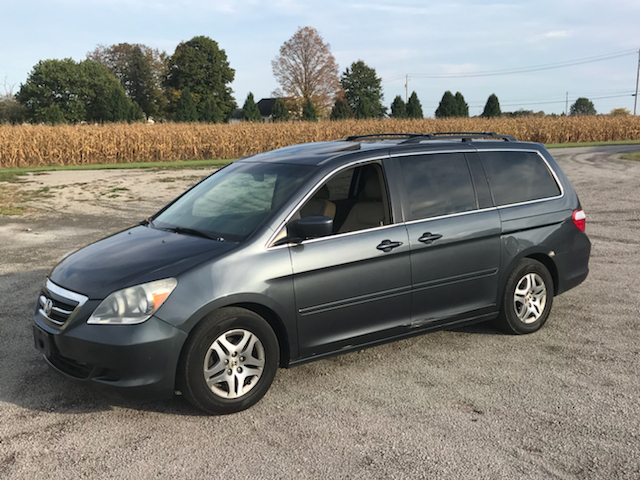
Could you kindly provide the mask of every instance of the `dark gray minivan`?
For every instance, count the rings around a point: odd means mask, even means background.
[[[494,319],[511,334],[536,332],[548,318],[553,298],[586,279],[591,245],[585,232],[585,214],[566,176],[544,146],[490,133],[448,134],[380,134],[292,146],[244,158],[210,175],[144,222],[88,246],[66,257],[50,272],[38,300],[34,321],[35,344],[52,367],[70,377],[125,394],[154,398],[171,397],[177,390],[201,410],[212,413],[233,413],[254,405],[267,391],[278,369],[447,327]]]

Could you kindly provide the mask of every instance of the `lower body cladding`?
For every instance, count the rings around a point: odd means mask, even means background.
[[[174,395],[176,370],[182,347],[187,337],[186,333],[154,317],[142,323],[134,325],[92,325],[84,323],[60,331],[50,327],[36,314],[33,327],[35,345],[52,367],[66,376],[75,380],[94,384],[98,388],[104,387],[108,392],[122,398],[132,399],[156,399],[169,398]]]

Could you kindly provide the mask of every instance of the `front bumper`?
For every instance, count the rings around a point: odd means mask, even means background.
[[[73,380],[90,383],[106,392],[122,398],[149,399],[169,398],[174,395],[176,371],[182,347],[187,337],[184,332],[155,317],[136,325],[89,325],[85,321],[73,322],[62,329],[53,328],[36,309],[34,320],[34,336],[35,346],[53,368]]]

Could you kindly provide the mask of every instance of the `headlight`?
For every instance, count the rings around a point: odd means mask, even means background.
[[[135,286],[114,292],[107,296],[96,309],[86,322],[90,324],[137,324],[148,320],[158,309],[173,291],[177,284],[177,279],[169,278]]]

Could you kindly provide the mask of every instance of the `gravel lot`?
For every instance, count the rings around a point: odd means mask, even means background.
[[[584,284],[555,299],[551,318],[540,332],[526,336],[506,336],[487,326],[443,331],[278,372],[272,388],[258,405],[245,412],[225,417],[205,417],[179,397],[165,402],[119,404],[52,372],[32,346],[31,319],[38,292],[46,273],[63,253],[128,226],[151,213],[207,172],[203,171],[148,171],[56,172],[30,176],[27,183],[0,185],[27,206],[27,214],[0,219],[0,478],[266,478],[309,478],[584,479],[640,479],[640,162],[619,160],[619,152],[640,150],[637,146],[559,149],[553,152],[578,192],[587,215],[587,230],[592,242],[591,273]]]

